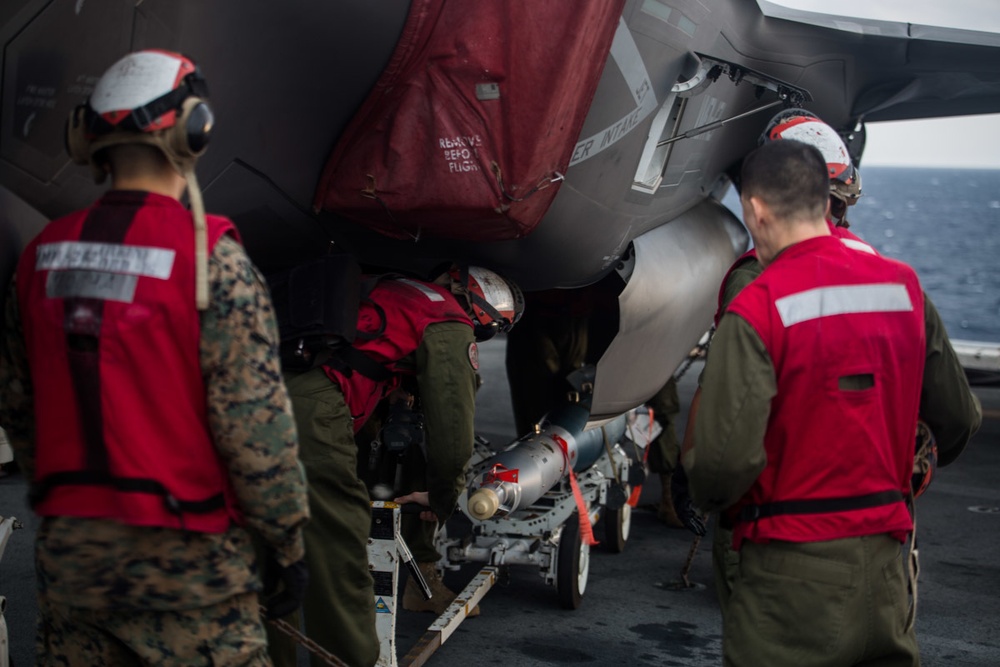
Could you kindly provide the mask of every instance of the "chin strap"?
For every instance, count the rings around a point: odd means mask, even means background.
[[[209,304],[208,277],[207,224],[202,195],[193,168],[185,168],[182,172],[187,182],[194,223],[195,261],[195,294],[196,306],[199,311],[207,310]]]

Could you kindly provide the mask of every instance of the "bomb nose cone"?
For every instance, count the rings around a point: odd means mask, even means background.
[[[469,512],[476,520],[485,520],[490,518],[498,511],[500,503],[499,497],[493,489],[485,488],[481,488],[474,492],[470,497],[468,503]]]

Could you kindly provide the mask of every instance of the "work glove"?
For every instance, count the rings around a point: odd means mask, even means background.
[[[690,494],[688,480],[684,468],[678,464],[672,475],[670,489],[672,500],[677,517],[686,528],[697,536],[704,536],[706,532],[706,525],[704,520],[694,507]]]
[[[264,574],[264,592],[267,620],[273,620],[283,617],[297,610],[302,604],[309,579],[307,567],[303,559],[284,567],[278,564],[272,554],[268,559]],[[278,591],[279,583],[283,584],[282,589]]]

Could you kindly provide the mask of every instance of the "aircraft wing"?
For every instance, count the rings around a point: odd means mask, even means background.
[[[849,66],[844,69],[843,92],[849,114],[856,121],[883,121],[994,113],[1000,111],[1000,33],[925,25],[901,19],[893,21],[841,16],[792,8],[769,0],[758,0],[761,11],[782,30],[813,32],[818,30],[834,49],[851,54]],[[919,6],[919,2],[908,3],[911,10]]]

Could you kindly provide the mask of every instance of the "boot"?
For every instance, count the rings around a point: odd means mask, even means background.
[[[675,510],[671,493],[671,487],[672,473],[660,473],[661,487],[661,501],[657,508],[657,515],[659,519],[671,527],[681,528],[685,526],[679,519]]]
[[[402,603],[402,609],[410,611],[423,611],[432,612],[439,617],[458,595],[445,586],[434,562],[417,563],[419,569],[431,591],[433,597],[429,600],[425,600],[418,584],[413,576],[409,576],[406,583]],[[478,604],[473,609],[469,610],[467,617],[478,616],[480,612]]]

